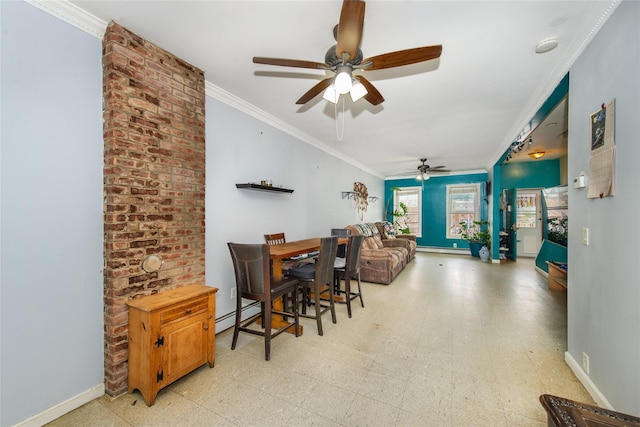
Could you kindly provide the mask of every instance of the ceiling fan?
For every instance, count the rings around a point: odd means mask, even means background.
[[[430,165],[426,164],[427,158],[422,158],[419,160],[423,163],[417,167],[418,173],[416,179],[424,182],[430,178],[428,173],[444,173],[451,171],[447,169],[442,169],[446,166],[439,166],[431,167]]]
[[[362,75],[353,76],[353,70],[371,71],[407,65],[439,58],[442,51],[442,45],[438,45],[414,48],[383,54],[363,59],[363,54],[359,47],[363,28],[365,8],[365,2],[361,0],[344,0],[338,24],[334,28],[334,34],[337,44],[329,48],[326,54],[324,63],[303,60],[260,57],[253,57],[253,63],[281,66],[327,70],[333,71],[337,76],[324,79],[314,86],[295,102],[298,104],[305,104],[319,94],[324,91],[324,98],[336,104],[341,94],[350,93],[354,102],[363,97],[374,106],[383,102],[384,98],[376,88]]]

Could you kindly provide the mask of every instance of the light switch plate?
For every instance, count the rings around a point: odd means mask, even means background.
[[[588,246],[589,244],[589,228],[585,227],[583,227],[582,232],[582,242],[583,244]]]

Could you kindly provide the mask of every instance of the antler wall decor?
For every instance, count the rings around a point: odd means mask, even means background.
[[[368,190],[365,184],[358,182],[354,182],[354,186],[353,188],[354,194],[354,198],[361,222],[364,218],[364,214],[368,207]]]

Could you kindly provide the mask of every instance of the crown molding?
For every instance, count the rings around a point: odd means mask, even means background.
[[[489,160],[486,168],[491,169],[500,159],[509,147],[517,138],[516,136],[522,133],[524,128],[531,119],[538,111],[567,73],[569,73],[570,69],[621,2],[621,0],[610,0],[607,6],[607,2],[599,1],[594,2],[588,12],[589,18],[584,20],[584,22],[593,22],[592,16],[598,18],[597,22],[588,32],[583,40],[576,39],[570,42],[569,51],[574,52],[566,61],[558,64],[550,69],[546,76],[516,121],[514,121],[514,126],[507,135],[516,135],[506,137],[503,141],[503,150],[496,153]]]
[[[477,170],[455,171],[444,173],[436,173],[430,174],[427,172],[429,175],[429,179],[435,179],[453,176],[467,175],[474,174],[485,174],[489,172],[484,169],[475,169]],[[412,173],[407,175],[388,176],[384,178],[385,182],[387,180],[416,179],[416,173]]]
[[[333,149],[327,145],[283,121],[275,117],[242,99],[205,80],[205,94],[263,122],[292,136],[343,161],[379,178],[384,179],[383,175],[369,168],[357,161]]]
[[[343,155],[330,147],[287,123],[282,121],[251,104],[220,88],[205,80],[205,94],[214,98],[234,108],[282,131],[337,158],[379,178],[384,178],[384,176],[353,159]],[[23,0],[26,2],[100,39],[104,36],[107,27],[107,23],[66,0]]]
[[[75,27],[80,29],[102,40],[107,27],[107,23],[66,0],[58,0],[54,1],[48,0],[24,0],[25,2],[34,6],[70,24]]]

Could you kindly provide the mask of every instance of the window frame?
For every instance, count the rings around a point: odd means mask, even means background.
[[[448,184],[446,187],[446,221],[445,238],[458,240],[461,239],[459,228],[455,226],[461,221],[453,223],[452,219],[452,215],[457,214],[473,213],[474,219],[471,221],[481,220],[481,198],[482,196],[480,183],[466,183],[464,184]],[[453,212],[453,200],[452,196],[455,194],[474,194],[474,198],[473,202],[474,206],[473,211],[469,210],[461,212]],[[455,229],[456,234],[453,234]]]
[[[400,195],[416,195],[417,197],[416,204],[417,202],[416,212],[411,212],[410,215],[417,215],[417,221],[406,222],[408,224],[412,235],[413,233],[418,238],[422,237],[422,186],[416,186],[414,187],[404,187],[396,189],[393,193],[393,208],[394,212],[400,209],[399,203],[403,200],[399,200]],[[394,218],[394,228],[395,226],[395,216]],[[407,205],[408,209],[409,205]]]

